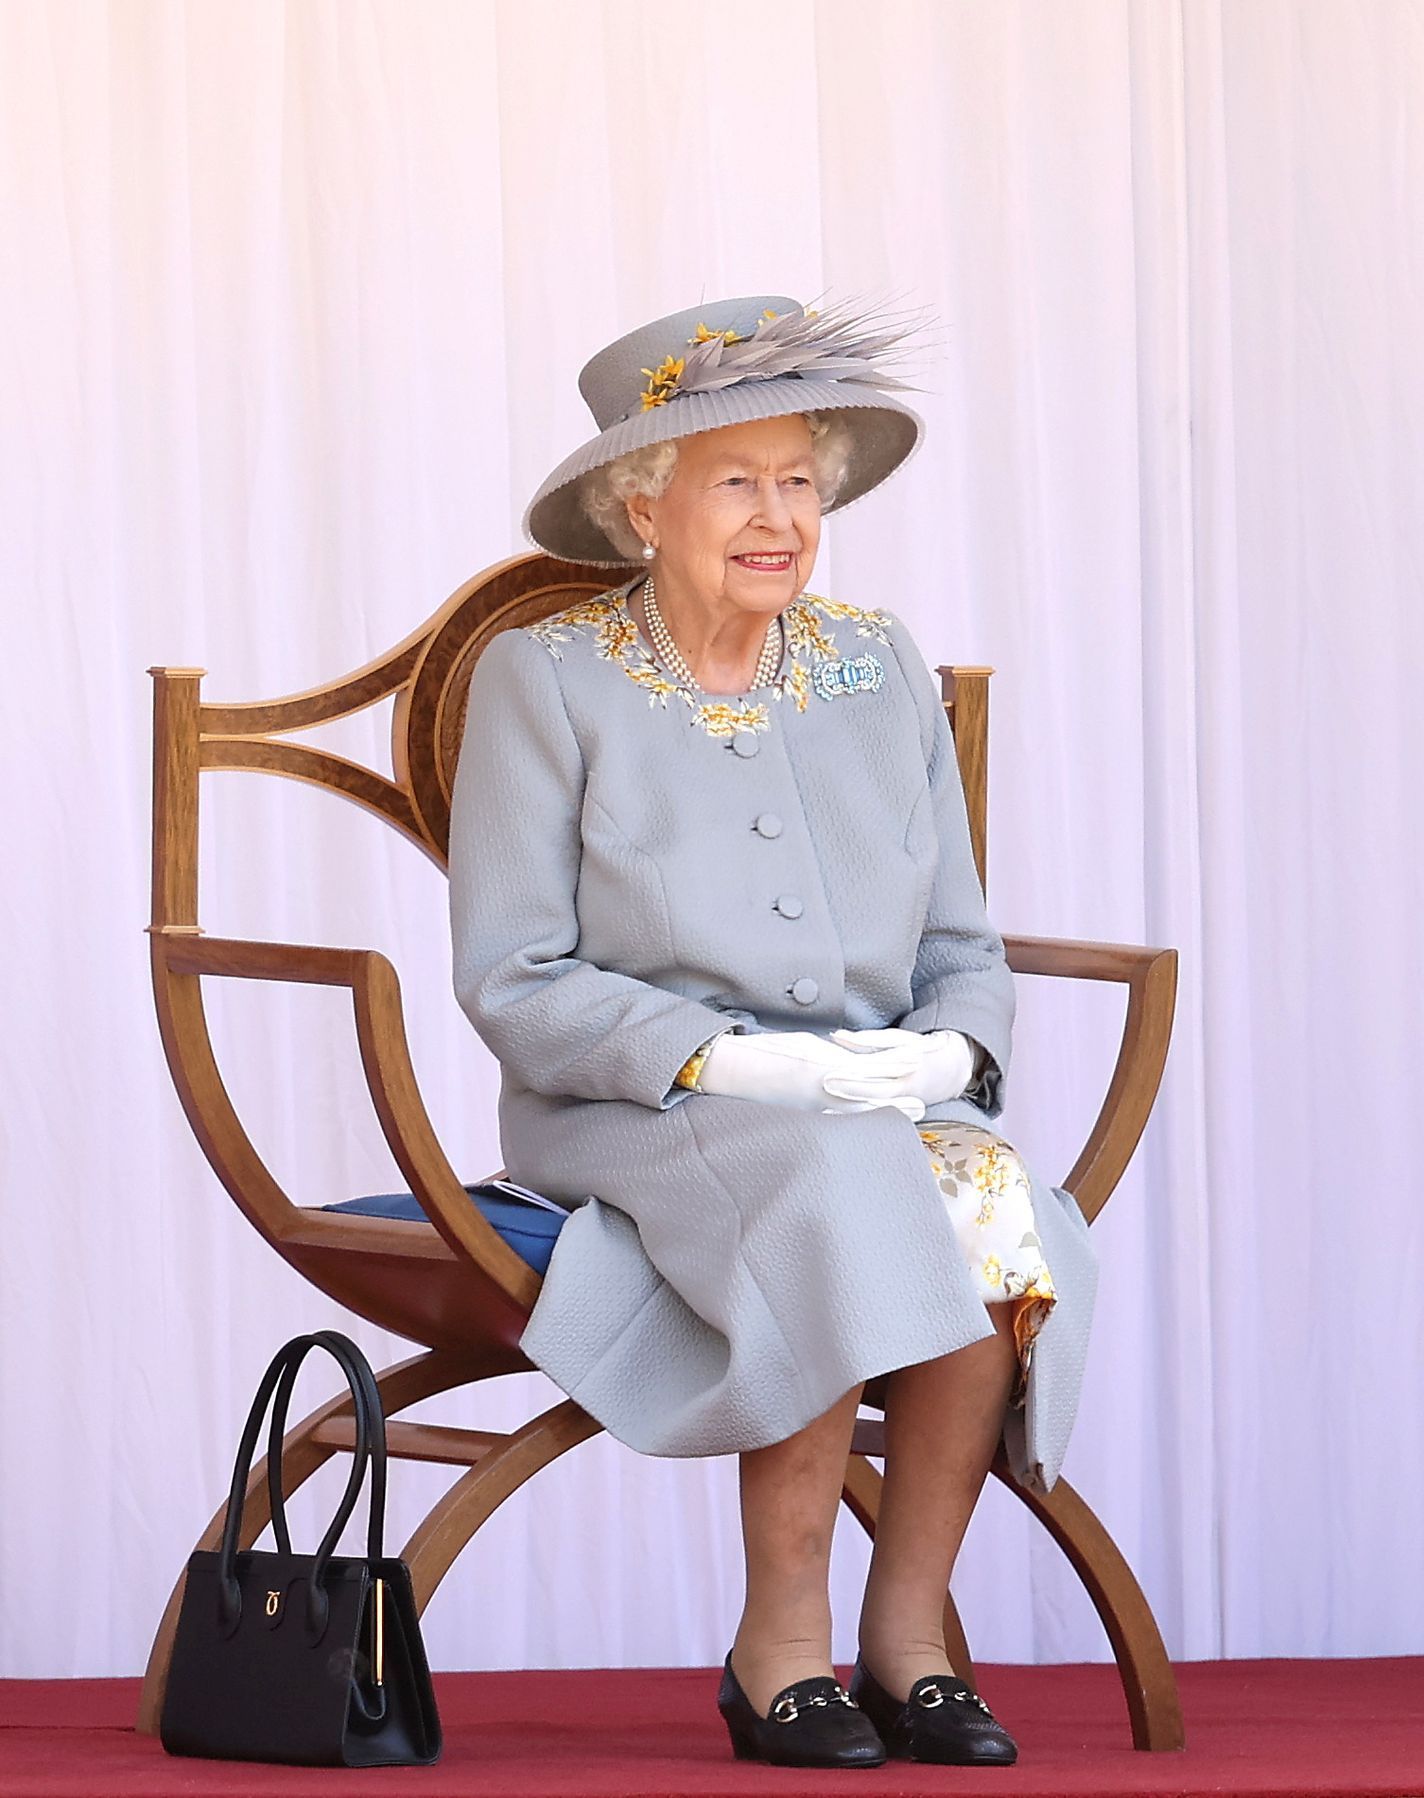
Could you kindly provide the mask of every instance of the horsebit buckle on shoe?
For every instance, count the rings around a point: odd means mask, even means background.
[[[789,1695],[778,1700],[771,1713],[778,1723],[791,1723],[801,1713],[794,1697]],[[860,1708],[855,1700],[843,1686],[836,1684],[834,1696],[836,1701],[848,1704],[854,1708]],[[833,1700],[825,1694],[815,1694],[802,1701],[805,1706],[826,1706]]]

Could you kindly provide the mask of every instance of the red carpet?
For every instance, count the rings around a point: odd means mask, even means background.
[[[429,1798],[547,1798],[556,1793],[628,1798],[658,1795],[769,1793],[818,1798],[828,1791],[873,1795],[947,1793],[1046,1798],[1093,1794],[1140,1798],[1309,1794],[1311,1798],[1424,1798],[1424,1660],[1189,1662],[1178,1667],[1188,1741],[1182,1753],[1146,1754],[1131,1750],[1121,1689],[1111,1666],[981,1667],[982,1690],[1021,1744],[1017,1766],[976,1772],[893,1760],[878,1768],[833,1772],[774,1768],[734,1760],[715,1702],[717,1669],[438,1674],[436,1686],[447,1737],[444,1758],[434,1766],[349,1772],[177,1759],[132,1729],[138,1680],[0,1681],[0,1796],[13,1798],[162,1798],[166,1794],[420,1793]]]

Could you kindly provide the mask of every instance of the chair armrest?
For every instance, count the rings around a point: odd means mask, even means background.
[[[1177,950],[1075,940],[1022,936],[1004,936],[1006,957],[1013,972],[1124,983],[1129,987],[1123,1034],[1109,1087],[1087,1143],[1061,1186],[1072,1194],[1090,1223],[1110,1197],[1135,1151],[1157,1095],[1169,1045],[1175,1006],[1178,955]]]
[[[204,1152],[238,1206],[261,1233],[278,1242],[304,1221],[252,1145],[221,1080],[203,1008],[200,981],[204,975],[351,988],[357,1035],[368,1088],[386,1140],[425,1215],[456,1254],[472,1262],[511,1299],[528,1310],[537,1298],[541,1280],[473,1205],[440,1146],[423,1102],[410,1055],[396,968],[381,952],[210,937],[151,931],[155,995],[165,1049],[179,1096]]]

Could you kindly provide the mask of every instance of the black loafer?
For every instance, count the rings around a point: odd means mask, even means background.
[[[1017,1760],[1017,1745],[980,1696],[961,1678],[927,1675],[915,1681],[903,1703],[881,1686],[858,1655],[851,1677],[849,1692],[879,1732],[891,1756],[926,1762],[959,1765],[1009,1765]]]
[[[831,1676],[817,1676],[788,1684],[775,1696],[765,1718],[758,1715],[733,1671],[728,1651],[716,1702],[729,1730],[735,1757],[791,1766],[851,1767],[880,1765],[888,1758],[885,1746],[871,1722],[843,1686]]]

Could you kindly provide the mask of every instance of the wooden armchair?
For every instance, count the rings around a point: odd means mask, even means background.
[[[442,1152],[421,1098],[407,1045],[397,971],[380,952],[206,937],[197,921],[199,774],[208,769],[253,769],[316,784],[376,812],[444,869],[451,793],[471,667],[498,630],[527,623],[608,588],[608,572],[531,553],[508,559],[465,583],[428,622],[379,660],[329,685],[269,702],[218,705],[200,699],[201,669],[155,667],[151,959],[156,1006],[167,1059],[186,1115],[215,1172],[247,1219],[288,1263],[353,1312],[420,1345],[421,1351],[379,1373],[392,1456],[445,1464],[462,1470],[404,1547],[421,1610],[466,1543],[505,1499],[546,1465],[601,1427],[567,1398],[509,1433],[401,1422],[396,1414],[429,1396],[532,1366],[517,1346],[542,1278],[485,1217]],[[299,1206],[283,1191],[254,1148],[226,1092],[204,1016],[204,977],[300,982],[349,987],[365,1075],[381,1127],[425,1221],[411,1221]],[[1176,951],[1009,936],[1006,950],[1015,972],[1122,982],[1128,987],[1125,1030],[1110,1086],[1087,1144],[1063,1184],[1092,1221],[1132,1157],[1157,1092],[1168,1046],[1175,995]],[[1151,1612],[1127,1564],[1090,1510],[1061,1478],[1047,1498],[1020,1489],[1000,1453],[994,1473],[1021,1497],[1064,1549],[1099,1610],[1120,1668],[1137,1748],[1172,1749],[1184,1741],[1174,1678]],[[985,867],[988,667],[939,668],[960,760],[981,884]],[[394,693],[393,779],[288,735],[364,709]],[[285,1437],[284,1464],[290,1492],[354,1437],[349,1393],[317,1408]],[[881,1477],[867,1457],[884,1458],[882,1419],[860,1420],[845,1475],[844,1501],[873,1538]],[[155,1734],[183,1585],[181,1573],[151,1646],[137,1727]],[[251,1470],[239,1546],[250,1547],[270,1520],[264,1459]],[[953,1600],[946,1596],[946,1638],[958,1669],[975,1679]],[[224,1513],[220,1507],[195,1546],[218,1547]],[[864,1403],[883,1412],[883,1379],[868,1384]]]

